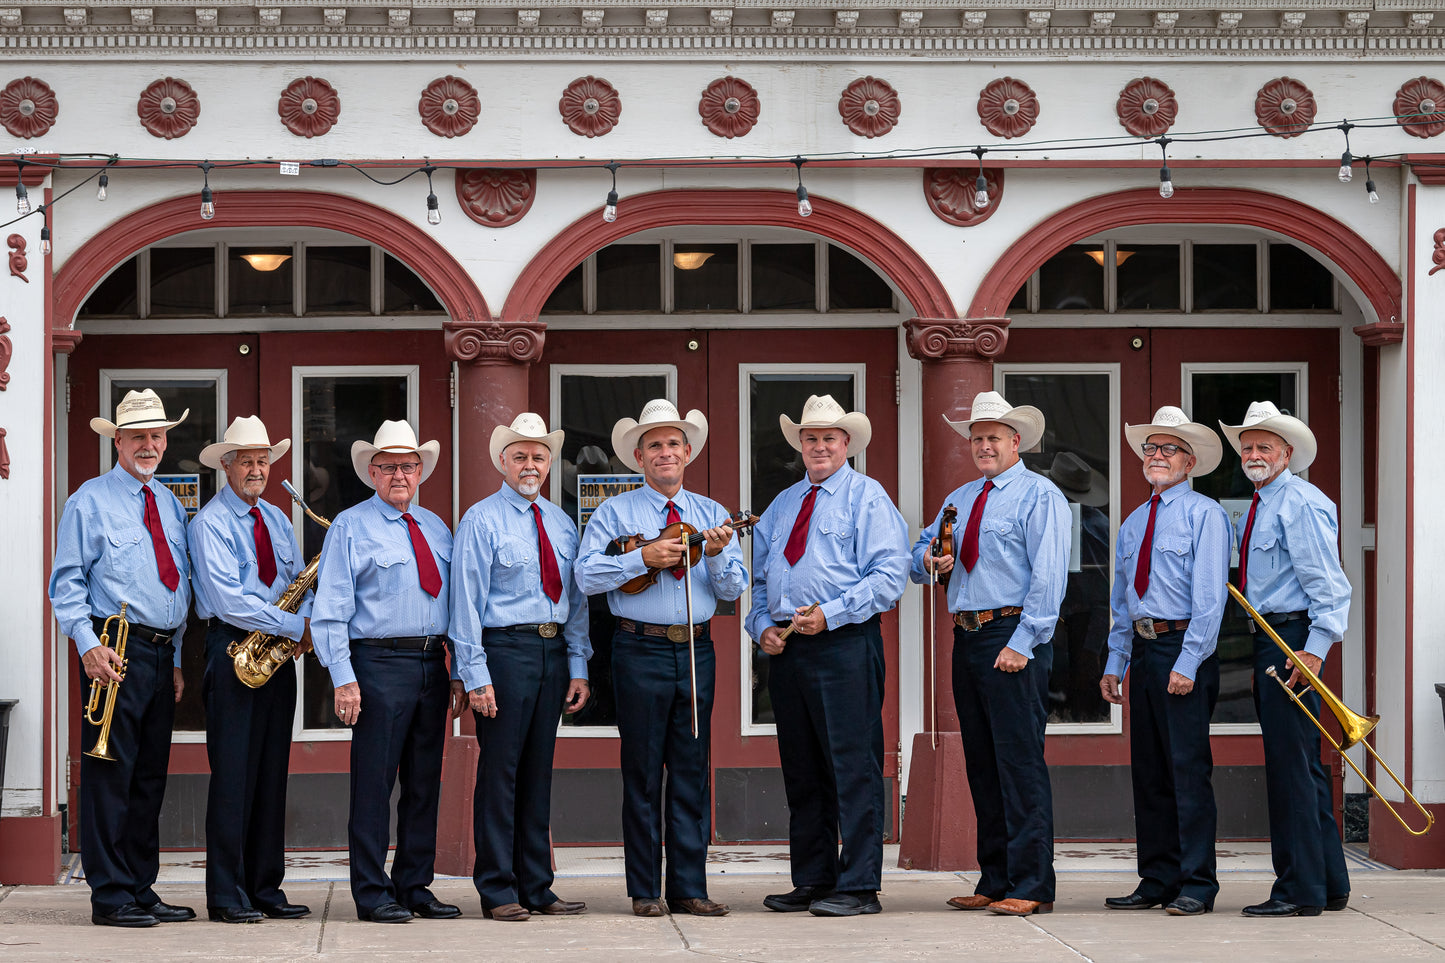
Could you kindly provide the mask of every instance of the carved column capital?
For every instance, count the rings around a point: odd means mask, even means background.
[[[82,332],[72,329],[56,329],[51,332],[52,351],[57,354],[63,354],[68,355],[72,353],[82,340]]]
[[[1402,343],[1404,339],[1405,325],[1392,318],[1388,321],[1384,321],[1357,326],[1352,329],[1365,345],[1376,347]]]
[[[497,321],[480,322],[470,321],[444,321],[444,343],[449,358],[459,362],[477,364],[529,364],[540,359],[544,347],[546,325],[542,322],[516,322],[504,323]]]
[[[1007,328],[1010,322],[1008,318],[946,319],[914,318],[905,323],[907,349],[911,357],[921,360],[963,360],[994,359],[1002,355],[1007,345]]]

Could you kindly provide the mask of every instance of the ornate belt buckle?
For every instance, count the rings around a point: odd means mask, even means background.
[[[681,624],[672,624],[667,627],[667,638],[674,643],[682,643],[688,641],[689,635],[689,627]]]
[[[1152,617],[1146,617],[1136,621],[1134,625],[1136,633],[1144,639],[1153,640],[1157,639],[1157,634]]]
[[[982,623],[976,611],[963,611],[959,613],[961,621],[961,627],[966,631],[972,632],[980,630]]]
[[[538,634],[543,638],[552,638],[556,636],[558,631],[558,624],[553,622],[539,624],[538,629]]]

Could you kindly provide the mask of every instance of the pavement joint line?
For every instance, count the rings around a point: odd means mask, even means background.
[[[1092,958],[1038,923],[1031,916],[1024,918],[1026,923],[1051,940],[1075,955],[1086,963],[1096,963]]]
[[[1445,949],[1445,946],[1438,941],[1405,929],[1386,919],[1350,906],[1349,909],[1360,914],[1385,925],[1409,938],[1414,938],[1440,949]]]
[[[329,920],[329,914],[336,883],[332,882],[328,886],[326,897],[322,911],[316,949],[317,955],[321,954],[327,924]]]

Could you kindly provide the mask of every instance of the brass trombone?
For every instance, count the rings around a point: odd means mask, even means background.
[[[100,734],[93,748],[83,754],[106,761],[115,761],[115,757],[110,754],[108,742],[120,681],[116,680],[106,683],[99,679],[93,679],[84,718],[89,724],[100,727]],[[114,624],[115,638],[114,649],[117,656],[122,660],[118,673],[123,681],[125,670],[125,654],[128,637],[129,623],[126,617],[127,603],[122,602],[120,613],[111,616],[105,620],[99,640],[100,646],[109,646],[111,629]],[[105,700],[104,708],[97,719],[96,712],[100,707],[103,692]]]
[[[1409,790],[1366,739],[1381,719],[1379,715],[1363,716],[1350,709],[1311,671],[1297,661],[1291,661],[1309,685],[1320,695],[1322,702],[1336,718],[1342,730],[1342,741],[1337,741],[1326,729],[1319,719],[1270,665],[1265,672],[1277,682],[1289,697],[1311,720],[1330,744],[1406,831],[1414,836],[1424,836],[1432,829],[1434,817]],[[1413,829],[1345,751],[1358,744],[1362,745],[1367,752],[1390,777],[1414,806],[1424,815],[1426,822],[1422,829]],[[1296,654],[1232,584],[1226,584],[1230,593],[1254,622],[1293,660]]]

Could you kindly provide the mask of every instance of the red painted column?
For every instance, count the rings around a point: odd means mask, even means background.
[[[934,592],[932,659],[925,647],[925,690],[936,702],[937,732],[915,735],[908,778],[907,805],[902,830],[899,865],[904,868],[949,871],[976,869],[976,822],[966,781],[963,752],[951,681],[953,631],[943,588]],[[932,521],[953,489],[978,475],[965,440],[945,422],[943,414],[956,421],[965,416],[975,394],[993,389],[993,360],[1002,354],[1007,342],[1007,319],[935,320],[916,318],[906,324],[908,352],[922,363],[923,503],[926,523]]]

